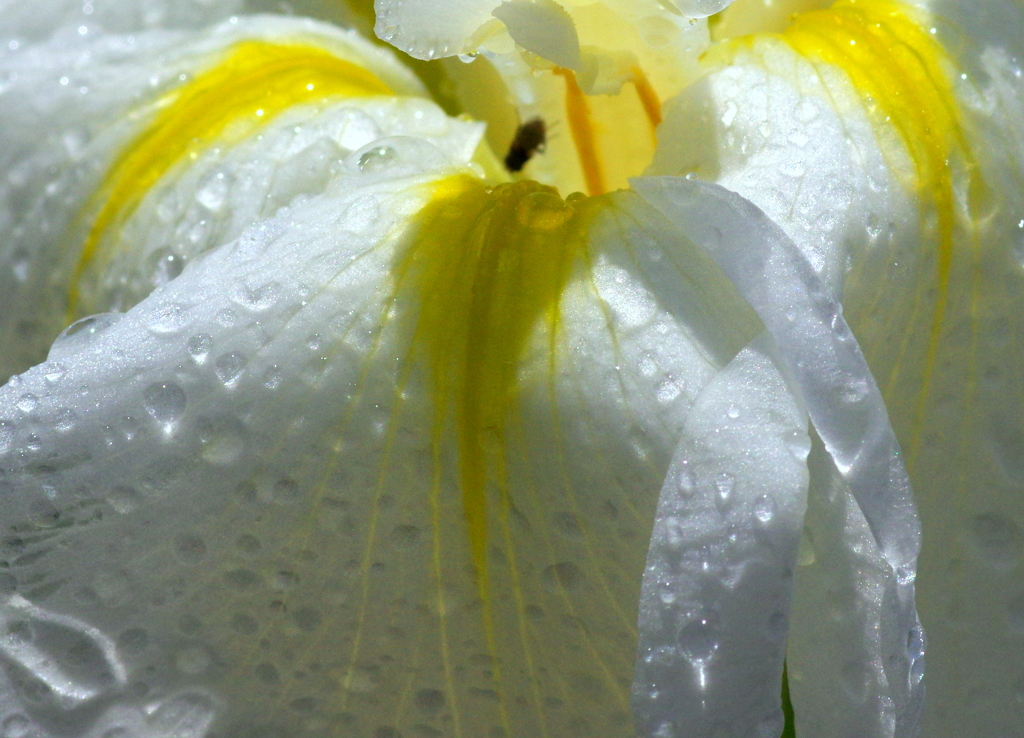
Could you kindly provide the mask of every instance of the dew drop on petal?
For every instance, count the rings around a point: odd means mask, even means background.
[[[150,284],[156,289],[170,282],[181,274],[185,265],[185,258],[169,247],[163,247],[153,252],[147,259],[147,269]]]
[[[373,148],[361,154],[358,159],[357,165],[360,172],[367,173],[374,173],[383,171],[389,168],[396,162],[398,158],[397,154],[393,148],[385,146]]]
[[[715,654],[719,646],[720,617],[714,610],[708,609],[697,614],[678,631],[677,642],[680,653],[692,663],[696,662],[705,663]]]
[[[776,508],[775,502],[772,497],[766,494],[762,494],[757,497],[754,504],[754,514],[758,521],[765,524],[769,523],[773,519]]]
[[[190,338],[187,345],[187,349],[191,357],[198,364],[204,364],[208,354],[212,346],[213,340],[209,334],[203,333],[199,333]]]
[[[48,360],[52,361],[75,353],[82,349],[96,336],[109,328],[123,318],[123,313],[102,313],[86,317],[76,321],[62,331],[54,341],[48,355]]]
[[[721,512],[725,513],[732,504],[736,481],[735,476],[727,472],[722,472],[716,476],[714,484],[716,493],[715,501],[717,506]]]
[[[693,472],[687,463],[683,462],[677,474],[677,486],[680,494],[685,497],[689,497],[693,495],[696,490],[696,480]]]
[[[187,398],[183,389],[176,384],[171,382],[155,383],[148,386],[144,393],[144,406],[147,412],[157,421],[163,423],[172,423],[180,417],[187,404]]]
[[[246,357],[242,354],[238,352],[230,352],[220,356],[216,359],[214,368],[217,376],[220,381],[227,386],[233,386],[243,371],[247,363]]]
[[[26,393],[19,398],[16,405],[19,410],[24,413],[30,413],[38,406],[38,399],[34,394]]]

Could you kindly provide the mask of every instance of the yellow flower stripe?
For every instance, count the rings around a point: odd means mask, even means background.
[[[304,44],[287,44],[244,40],[231,48],[222,62],[156,101],[154,119],[122,150],[82,212],[78,223],[91,221],[69,289],[67,313],[68,322],[93,306],[81,304],[80,282],[87,269],[116,242],[118,232],[148,192],[172,167],[183,161],[195,158],[215,141],[234,143],[250,135],[292,105],[342,96],[347,97],[393,94],[376,75],[323,49]]]

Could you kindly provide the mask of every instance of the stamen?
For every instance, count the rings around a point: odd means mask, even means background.
[[[566,83],[566,111],[574,143],[576,147],[581,167],[587,187],[587,194],[594,196],[604,194],[606,190],[603,173],[597,153],[593,128],[591,124],[590,110],[583,92],[576,81],[574,71],[556,66],[553,73],[564,78]]]
[[[642,105],[650,123],[653,132],[662,121],[661,110],[661,103],[655,90],[639,66],[634,66],[631,71],[632,80]]]

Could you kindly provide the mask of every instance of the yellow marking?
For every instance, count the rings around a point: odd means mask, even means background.
[[[843,70],[862,97],[877,126],[890,126],[896,131],[916,170],[916,186],[922,205],[922,231],[930,213],[935,215],[938,245],[937,264],[938,290],[930,332],[924,374],[915,414],[914,431],[908,455],[910,466],[916,455],[946,308],[953,252],[956,218],[952,163],[962,163],[970,174],[972,189],[977,188],[976,166],[963,131],[953,86],[946,71],[953,65],[916,10],[893,0],[839,0],[831,8],[798,14],[782,36],[796,51],[809,60],[831,64]],[[899,370],[899,358],[893,371]]]
[[[556,67],[553,73],[564,78],[566,86],[566,112],[574,144],[576,148],[587,189],[589,195],[596,196],[606,193],[604,176],[598,155],[590,111],[585,95],[579,86],[572,70]]]
[[[103,251],[112,248],[120,230],[148,192],[172,167],[184,160],[194,159],[217,140],[230,144],[241,140],[293,105],[342,96],[348,97],[392,94],[390,89],[370,71],[309,45],[246,41],[233,45],[222,62],[156,101],[154,119],[125,147],[82,212],[81,219],[93,221],[80,253],[69,293],[67,317],[70,323],[80,310],[79,283],[84,273]]]
[[[460,487],[472,558],[483,603],[489,607],[487,560],[487,485],[502,486],[498,473],[504,462],[507,415],[516,397],[520,359],[535,328],[542,325],[551,333],[558,332],[561,295],[586,242],[587,228],[596,203],[579,194],[563,200],[555,189],[530,181],[502,184],[492,188],[466,174],[440,182],[433,201],[419,213],[413,238],[395,267],[400,290],[407,286],[420,308],[413,343],[425,352],[430,371],[436,411],[435,439],[440,439],[449,416],[454,420],[459,452]]]
[[[655,90],[640,67],[638,66],[632,69],[632,80],[645,113],[653,131],[662,123],[661,109],[661,103]]]

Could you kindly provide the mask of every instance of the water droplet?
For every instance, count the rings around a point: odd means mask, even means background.
[[[653,733],[653,738],[677,738],[676,724],[666,721],[661,723]],[[652,694],[652,699],[656,699],[657,694]]]
[[[207,548],[205,543],[202,538],[194,534],[188,533],[183,533],[176,536],[174,540],[174,548],[176,556],[185,563],[192,565],[200,563],[207,553]]]
[[[664,404],[668,404],[674,400],[680,395],[682,390],[674,378],[670,376],[659,383],[656,390],[656,397],[658,401]]]
[[[578,518],[575,514],[567,512],[557,512],[552,515],[553,528],[562,536],[571,540],[581,540],[583,537],[583,527]]]
[[[234,298],[237,302],[249,310],[258,312],[269,309],[277,302],[280,291],[280,285],[275,282],[270,282],[254,287],[241,283],[237,288]]]
[[[381,138],[381,130],[373,119],[364,112],[357,110],[351,110],[348,114],[344,129],[337,142],[345,149],[352,151],[359,149]]]
[[[677,642],[680,653],[692,663],[696,662],[705,663],[714,655],[719,646],[718,640],[720,625],[720,616],[713,610],[705,610],[694,617],[680,629],[677,638]]]
[[[247,358],[241,352],[229,352],[218,357],[215,362],[215,372],[220,381],[227,386],[232,386],[236,384],[247,363]]]
[[[393,148],[385,146],[379,146],[370,149],[359,156],[357,165],[360,172],[367,173],[377,173],[385,170],[392,166],[397,160],[397,154]]]
[[[897,567],[896,572],[896,579],[898,584],[904,586],[911,584],[916,580],[916,572],[913,566],[907,566],[905,565]]]
[[[64,710],[72,710],[122,684],[123,672],[119,664],[108,659],[110,650],[106,643],[96,639],[95,629],[69,616],[52,614],[14,594],[5,604],[5,616],[9,618],[0,658],[6,670],[12,668],[30,678],[33,700],[41,704],[49,703]],[[6,720],[2,728],[9,727]]]
[[[197,433],[201,446],[201,455],[206,461],[216,464],[229,464],[238,460],[244,451],[246,436],[245,429],[237,419],[227,416],[212,419],[207,418],[197,422]]]
[[[62,331],[54,341],[47,358],[51,361],[77,353],[90,343],[95,336],[101,333],[124,318],[122,313],[111,312],[98,314],[86,317],[76,321]]]
[[[478,54],[474,53],[470,53],[468,54],[458,54],[457,57],[459,61],[467,64],[472,63],[476,60]]]
[[[277,364],[275,364],[268,368],[263,377],[264,385],[266,388],[272,390],[277,388],[283,379],[283,374]]]
[[[169,334],[174,333],[182,329],[189,321],[190,317],[188,308],[177,304],[169,304],[159,308],[152,322],[150,323],[149,328],[152,332],[159,334]]]
[[[169,247],[163,247],[151,253],[147,260],[147,269],[149,276],[149,281],[153,288],[158,288],[170,282],[181,274],[185,265],[185,258]]]
[[[684,461],[681,465],[677,473],[677,487],[680,494],[684,497],[691,497],[697,489],[695,476],[688,463]]]
[[[811,443],[808,434],[799,430],[794,429],[783,433],[783,440],[792,456],[796,459],[802,462],[806,460],[811,448]]]
[[[33,724],[26,716],[19,714],[15,714],[6,718],[0,726],[0,735],[3,738],[26,738],[32,730]]]
[[[30,393],[26,393],[19,398],[16,405],[19,410],[24,413],[30,413],[38,406],[38,398],[34,395]]]
[[[212,213],[219,211],[224,204],[231,182],[231,178],[223,172],[216,172],[206,180],[196,193],[195,198],[201,205]]]
[[[47,384],[54,385],[60,382],[69,373],[66,367],[62,364],[51,362],[43,363],[43,379],[45,379]]]
[[[209,655],[205,649],[199,646],[191,646],[180,651],[175,658],[175,667],[184,674],[195,675],[202,673],[210,666],[211,660]]]
[[[542,577],[545,584],[552,588],[561,588],[567,591],[573,591],[579,589],[584,581],[583,571],[576,565],[570,562],[561,562],[544,569]]]
[[[322,617],[318,611],[312,608],[301,608],[293,614],[293,621],[300,631],[306,632],[310,632],[318,628],[322,622]]]
[[[659,598],[663,605],[671,605],[675,603],[678,596],[675,589],[671,583],[661,583],[659,586]]]
[[[727,472],[722,472],[717,475],[714,482],[716,493],[715,502],[720,512],[726,512],[732,504],[736,481],[735,476]]]
[[[862,378],[858,378],[849,380],[841,391],[841,397],[843,401],[851,404],[862,400],[868,395],[870,390],[867,379]]]
[[[238,590],[245,590],[252,589],[262,584],[262,578],[256,573],[246,569],[235,569],[225,573],[225,579],[229,585]]]
[[[140,494],[130,487],[124,486],[117,486],[112,489],[110,493],[106,496],[106,500],[116,512],[123,514],[127,514],[137,509],[143,500]]]
[[[727,410],[727,417],[734,420],[740,418],[741,412],[739,408],[733,405],[730,405]]]
[[[153,735],[166,736],[174,736],[174,738],[202,738],[207,735],[217,713],[213,700],[202,693],[194,692],[184,692],[161,704],[149,718],[148,723]],[[187,667],[192,657],[186,649],[184,661]],[[209,656],[206,656],[206,664],[209,665]],[[195,673],[186,670],[182,670],[186,673]],[[199,664],[201,659],[193,663]]]
[[[146,410],[156,421],[167,424],[172,423],[180,417],[187,405],[187,398],[184,390],[175,383],[167,382],[150,384],[144,392],[144,406]]]
[[[14,277],[19,283],[23,283],[27,281],[31,270],[31,261],[28,252],[20,249],[12,255],[11,271]]]
[[[195,362],[200,365],[204,363],[213,344],[213,339],[209,334],[203,333],[194,335],[190,338],[187,345],[187,349],[190,355]]]
[[[258,630],[258,623],[254,618],[246,614],[241,613],[237,613],[230,618],[229,626],[233,631],[242,635],[254,635]]]
[[[435,689],[420,689],[416,693],[414,702],[417,708],[421,711],[427,713],[435,713],[441,710],[445,704],[445,698],[442,691]]]
[[[77,413],[72,408],[65,408],[57,412],[54,421],[54,428],[60,432],[68,432],[74,428],[78,418]]]
[[[224,327],[233,327],[238,321],[238,313],[234,310],[230,308],[222,308],[215,314],[214,319],[218,324]]]
[[[256,666],[254,672],[257,679],[264,684],[273,686],[279,683],[280,679],[277,668],[273,664],[264,662]]]
[[[773,498],[766,494],[762,494],[756,498],[754,506],[754,514],[758,521],[765,524],[769,523],[774,516],[776,508],[776,504]]]

